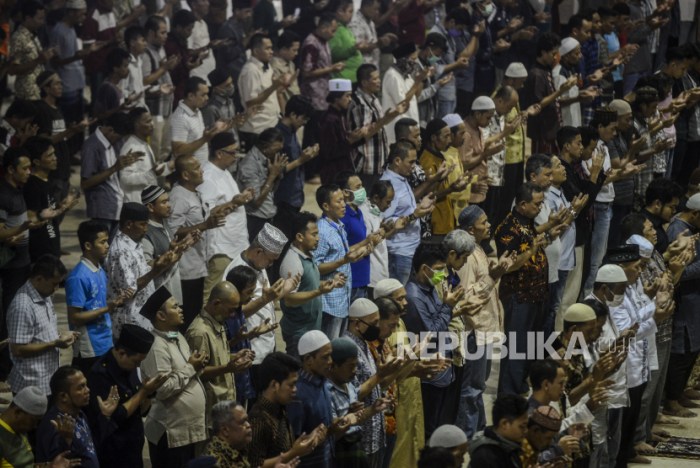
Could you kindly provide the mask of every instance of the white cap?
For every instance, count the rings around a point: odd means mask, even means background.
[[[522,63],[518,62],[511,62],[508,66],[505,72],[505,76],[511,78],[527,78],[528,74],[526,67]]]
[[[585,304],[579,303],[575,303],[570,306],[563,314],[563,319],[565,322],[576,323],[581,323],[590,321],[596,319],[596,315],[594,310],[589,306]]]
[[[638,245],[639,247],[639,253],[641,257],[646,258],[651,258],[654,248],[650,241],[640,235],[635,234],[630,237],[626,242],[627,244]]]
[[[626,275],[623,269],[619,265],[615,264],[606,264],[599,268],[596,275],[595,282],[598,283],[626,283],[628,280]]]
[[[302,335],[298,343],[298,352],[301,357],[312,352],[316,351],[327,344],[330,344],[330,341],[326,335],[320,330],[311,330]]]
[[[450,449],[463,445],[468,442],[465,432],[457,426],[449,424],[445,424],[435,429],[430,438],[428,444],[429,447],[440,447]]]
[[[696,193],[690,197],[686,203],[686,209],[691,210],[695,211],[700,210],[700,193]]]
[[[463,119],[457,114],[448,114],[441,118],[448,126],[450,128],[456,127],[457,126],[462,123],[463,123]]]
[[[351,80],[347,79],[330,79],[329,82],[329,92],[352,92],[352,84]]]
[[[349,312],[349,318],[360,318],[368,316],[374,313],[378,313],[378,308],[376,304],[370,300],[366,298],[358,298],[350,305]]]
[[[567,37],[562,40],[559,48],[559,52],[562,57],[575,49],[575,48],[580,46],[580,43],[575,39],[571,37]]]
[[[471,108],[472,111],[484,111],[495,110],[495,103],[490,97],[486,96],[478,96],[473,102]]]
[[[261,230],[260,230],[255,239],[258,244],[265,250],[271,254],[280,255],[288,241],[287,237],[278,228],[266,222]]]
[[[396,279],[392,278],[388,278],[380,280],[376,283],[373,291],[374,299],[378,299],[383,297],[387,297],[397,290],[405,286],[401,282]]]
[[[13,398],[13,403],[24,412],[33,416],[43,416],[47,409],[48,403],[47,396],[42,390],[35,386],[27,386],[20,390]]]

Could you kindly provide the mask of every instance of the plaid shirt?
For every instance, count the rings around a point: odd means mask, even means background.
[[[354,158],[356,167],[359,167],[361,162],[362,173],[367,174],[382,174],[388,151],[388,144],[385,130],[382,128],[370,138],[364,140],[355,150]],[[380,101],[376,96],[369,94],[358,88],[352,97],[352,102],[348,111],[348,119],[350,127],[350,132],[370,124],[377,122],[383,117],[384,113]]]
[[[7,318],[8,336],[10,344],[48,343],[58,339],[57,321],[51,297],[42,297],[28,280],[17,292],[9,307]],[[56,347],[31,357],[19,357],[10,352],[13,364],[8,381],[14,394],[27,386],[33,385],[38,386],[45,394],[50,394],[49,379],[59,367],[59,352]]]
[[[332,415],[333,419],[342,417],[348,414],[349,412],[350,405],[357,401],[358,401],[358,388],[355,381],[350,382],[341,387],[330,380],[326,380],[326,386],[330,394],[332,406]],[[361,429],[360,426],[351,426],[344,435],[345,436],[358,433]]]
[[[640,278],[643,284],[648,282],[651,283],[657,278],[661,276],[667,269],[665,262],[661,253],[655,249],[649,262],[648,261],[641,273]],[[667,319],[657,323],[656,342],[660,344],[671,340],[673,331],[673,318],[672,316]]]
[[[319,264],[334,262],[343,258],[349,250],[347,235],[342,221],[334,222],[324,216],[318,221],[319,237],[318,245],[313,254],[314,263]],[[321,281],[332,278],[337,273],[344,273],[347,279],[345,287],[334,289],[322,296],[322,308],[323,312],[333,316],[343,318],[348,316],[348,312],[351,293],[352,276],[350,264],[346,262],[335,271],[321,276]]]
[[[643,207],[645,203],[644,202],[646,189],[654,177],[653,162],[654,155],[641,172],[635,175],[635,201],[639,208]],[[642,118],[635,116],[633,123],[636,134],[645,138],[645,146],[642,150],[646,150],[652,147],[656,139],[650,135],[647,122]]]

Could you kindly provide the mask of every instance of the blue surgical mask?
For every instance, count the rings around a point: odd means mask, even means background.
[[[458,37],[462,34],[460,30],[454,28],[450,28],[448,32],[450,36],[454,37]]]
[[[440,61],[440,57],[434,55],[430,55],[432,56],[428,57],[428,61],[431,66],[436,64],[436,63]]]
[[[364,187],[361,187],[360,189],[353,191],[353,193],[354,203],[359,206],[363,204],[366,200],[367,196],[366,195],[366,191]]]

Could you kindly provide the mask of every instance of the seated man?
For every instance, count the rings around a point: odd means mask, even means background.
[[[483,433],[476,435],[469,448],[470,456],[470,467],[493,467],[520,466],[521,444],[527,431],[528,415],[528,408],[527,401],[520,395],[505,394],[500,396],[495,400],[492,412],[493,425],[486,428]]]

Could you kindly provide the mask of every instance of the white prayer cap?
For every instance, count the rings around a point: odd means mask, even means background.
[[[457,426],[449,424],[445,424],[435,429],[429,440],[428,445],[430,447],[440,447],[450,449],[463,445],[468,442],[465,432]]]
[[[639,247],[639,253],[641,257],[646,258],[651,258],[654,248],[650,241],[640,235],[635,234],[630,237],[626,242],[627,244],[638,245]]]
[[[283,251],[284,247],[288,241],[287,237],[277,228],[268,223],[265,223],[262,229],[257,235],[255,239],[258,244],[265,250],[270,253],[278,255]]]
[[[695,194],[689,198],[686,204],[686,209],[691,210],[695,211],[700,210],[700,193],[696,193],[698,194]]]
[[[526,67],[522,63],[518,62],[511,62],[508,66],[505,72],[505,76],[511,78],[527,78],[528,74]]]
[[[351,80],[347,79],[330,79],[329,82],[329,92],[352,92],[352,84]]]
[[[575,323],[581,323],[590,321],[596,319],[596,315],[594,310],[589,306],[585,304],[579,303],[575,303],[570,306],[565,312],[562,319],[566,322]]]
[[[388,278],[380,280],[376,283],[373,291],[374,299],[378,299],[383,297],[387,297],[397,290],[405,286],[401,282],[396,279],[392,278]]]
[[[350,305],[349,312],[349,318],[360,318],[368,316],[374,313],[378,313],[378,308],[376,304],[370,300],[366,298],[358,298]]]
[[[596,275],[595,282],[598,283],[626,283],[628,280],[626,275],[623,269],[619,265],[615,264],[606,264],[599,268]]]
[[[19,408],[26,413],[33,416],[43,416],[47,409],[48,403],[47,396],[37,386],[27,386],[19,391],[13,398],[13,403]]]
[[[302,335],[298,343],[298,351],[300,356],[306,355],[319,349],[327,344],[330,344],[330,341],[326,335],[320,330],[311,330]]]
[[[448,125],[449,129],[457,126],[462,123],[463,123],[463,119],[457,114],[448,114],[441,118]]]
[[[486,96],[478,96],[473,102],[471,108],[472,111],[484,111],[495,110],[495,103],[490,97]]]
[[[575,49],[575,48],[580,46],[580,44],[577,40],[572,37],[567,37],[562,40],[559,48],[559,52],[562,57]]]

